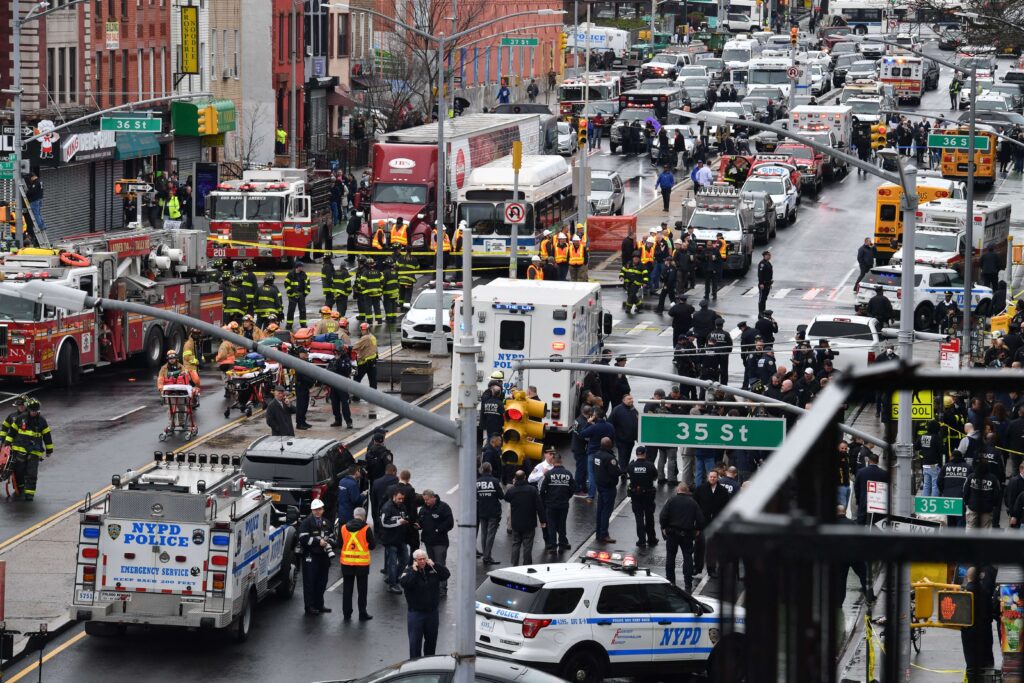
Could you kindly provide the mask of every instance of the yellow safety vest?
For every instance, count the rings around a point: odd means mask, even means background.
[[[726,240],[718,240],[718,249],[721,259],[724,260],[727,258],[727,254],[728,246]]]
[[[555,263],[558,264],[566,263],[568,259],[569,246],[559,246],[557,243],[554,248]]]
[[[585,264],[585,248],[581,242],[578,246],[575,244],[569,246],[569,254],[568,261],[571,266],[580,266]]]
[[[168,200],[165,208],[169,218],[173,220],[177,220],[181,218],[180,204],[176,195],[172,195]]]
[[[377,250],[381,250],[384,248],[386,237],[385,231],[381,228],[378,228],[374,235],[371,245],[373,249]]]
[[[527,268],[526,275],[528,280],[544,280],[543,269],[532,264]]]
[[[277,129],[275,134],[276,138],[276,142],[282,145],[286,143],[287,139],[287,132],[281,128]]]
[[[641,253],[641,262],[644,264],[648,264],[654,262],[654,257],[655,245],[650,245],[642,244],[640,249]]]
[[[449,253],[451,250],[451,243],[447,232],[443,232],[443,244],[442,248],[444,253]],[[436,228],[432,230],[431,237],[431,249],[436,251],[437,243],[437,231]]]
[[[341,525],[342,546],[339,561],[342,566],[369,566],[371,561],[370,551],[368,546],[367,531],[369,527],[364,526],[354,533],[348,530],[347,526]]]

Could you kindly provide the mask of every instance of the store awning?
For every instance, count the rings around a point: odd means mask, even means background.
[[[347,94],[337,88],[327,93],[327,105],[332,106],[350,108],[355,108],[361,105]]]
[[[159,155],[161,150],[155,134],[151,133],[118,133],[116,140],[116,159],[123,160]]]

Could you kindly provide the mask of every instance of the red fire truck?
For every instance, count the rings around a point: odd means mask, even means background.
[[[219,324],[222,319],[222,296],[216,283],[199,281],[205,275],[207,262],[204,232],[193,230],[135,230],[117,233],[91,234],[66,240],[52,248],[27,248],[7,256],[0,268],[5,286],[19,287],[32,280],[52,281],[85,292],[92,296],[138,302]],[[166,349],[183,350],[187,329],[147,315],[109,310],[69,311],[0,293],[0,377],[32,382],[54,378],[65,387],[76,384],[82,372],[139,357],[150,368],[161,367]]]
[[[330,210],[330,175],[310,176],[305,169],[272,168],[243,171],[242,179],[221,182],[206,198],[211,232],[206,254],[211,258],[228,260],[251,259],[265,261],[284,261],[308,256],[307,249],[327,248],[331,246],[332,218]]]

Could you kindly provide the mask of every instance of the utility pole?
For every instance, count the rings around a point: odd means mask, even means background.
[[[298,29],[300,18],[296,9],[299,5],[299,0],[294,0],[291,11],[292,25],[292,75],[290,93],[289,120],[289,164],[291,168],[297,168],[297,139],[296,135],[297,127],[297,83],[298,79],[297,68],[298,43],[299,33]]]
[[[650,38],[649,43],[653,51],[655,43],[655,14],[658,3],[658,0],[651,0],[650,32]]]
[[[435,260],[435,284],[436,292],[435,315],[435,328],[430,339],[430,355],[434,357],[448,357],[447,337],[443,329],[444,250],[446,198],[447,191],[446,184],[448,157],[446,150],[444,128],[447,112],[446,100],[444,92],[445,82],[443,64],[446,44],[444,31],[438,36],[437,59],[437,114],[438,118],[437,177]],[[464,233],[462,242],[465,264],[467,248],[471,254],[472,243]]]
[[[24,246],[24,217],[23,213],[28,211],[30,207],[22,205],[22,104],[21,65],[21,33],[23,21],[19,14],[19,3],[13,3],[13,11],[15,15],[13,26],[13,58],[14,122],[13,143],[15,164],[13,177],[14,193],[12,208],[12,216],[15,222],[16,236],[16,241],[19,248]]]
[[[588,158],[587,149],[578,150],[579,185],[577,196],[577,222],[585,222],[588,214],[589,201],[587,187],[587,162]],[[587,67],[584,73],[583,83],[584,91],[584,105],[582,115],[586,121],[589,107],[589,46],[591,42],[591,10],[592,4],[591,0],[586,0],[587,18],[586,45],[588,46]],[[587,146],[589,148],[589,136]]]
[[[574,68],[578,73],[579,61],[579,43],[578,39],[579,35],[579,24],[578,20],[579,16],[578,7],[579,0],[574,0],[573,38]]]
[[[972,64],[969,81],[970,85],[969,102],[970,112],[968,128],[968,143],[967,154],[968,164],[966,188],[966,223],[965,234],[966,242],[964,268],[964,300],[963,309],[962,352],[961,359],[966,359],[967,367],[970,367],[972,331],[972,314],[971,307],[973,298],[974,216],[975,145],[976,119],[977,69]],[[994,157],[997,150],[989,149],[990,154]]]

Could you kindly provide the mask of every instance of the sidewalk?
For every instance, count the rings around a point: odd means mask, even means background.
[[[78,515],[71,512],[0,550],[0,561],[6,562],[6,586],[5,621],[7,628],[22,632],[38,631],[42,624],[51,635],[74,624],[68,612],[74,587],[79,526]],[[377,428],[401,420],[396,414],[361,402],[352,404],[354,430],[329,427],[333,419],[329,401],[320,399],[311,404],[308,419],[313,428],[298,435],[307,438],[339,438],[350,444],[366,439]],[[250,418],[223,431],[214,430],[209,435],[184,444],[179,450],[240,454],[251,441],[268,433],[262,410]],[[405,398],[412,405],[423,405],[449,390],[451,379],[451,363],[449,358],[431,358],[434,371],[434,389],[417,399]],[[15,658],[26,652],[28,637],[16,634],[13,649]],[[421,353],[400,351],[393,356],[396,364],[403,360],[426,357]],[[140,453],[139,471],[148,469],[147,454]],[[108,487],[92,495],[94,499],[106,493]],[[379,389],[386,392],[390,385],[379,383]],[[388,364],[388,357],[382,353],[381,365]],[[206,401],[218,401],[219,397],[210,396]],[[360,457],[362,453],[353,449],[354,455]],[[448,409],[445,403],[438,411]]]

